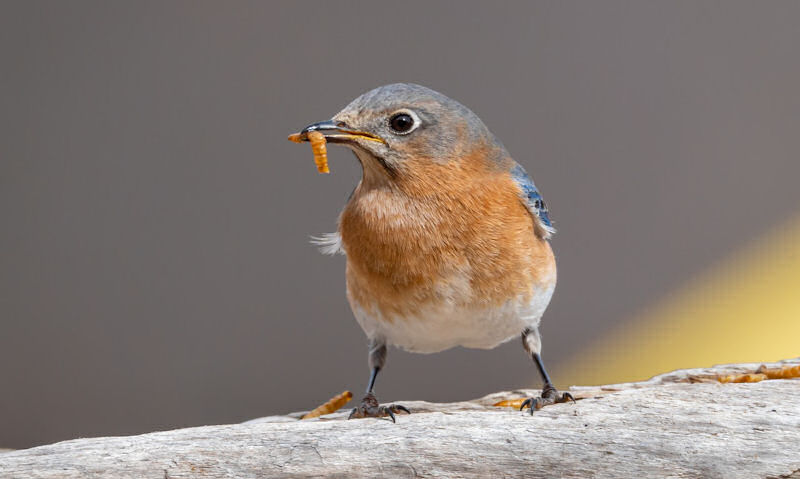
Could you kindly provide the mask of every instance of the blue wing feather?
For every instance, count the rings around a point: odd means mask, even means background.
[[[515,163],[511,171],[512,178],[520,188],[522,193],[522,198],[529,211],[539,219],[548,235],[554,232],[547,207],[546,203],[530,177],[521,165]]]

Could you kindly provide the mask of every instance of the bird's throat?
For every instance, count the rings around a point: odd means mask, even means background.
[[[366,188],[381,187],[389,186],[397,177],[398,173],[397,169],[390,164],[384,159],[376,156],[369,152],[358,148],[353,148],[353,152],[359,161],[362,167],[362,179],[361,186]]]

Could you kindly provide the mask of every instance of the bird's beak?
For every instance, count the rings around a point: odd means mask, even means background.
[[[386,143],[383,139],[371,133],[352,129],[347,127],[342,123],[329,120],[312,124],[306,127],[299,132],[288,136],[288,140],[299,143],[304,141],[308,141],[308,133],[314,131],[322,133],[328,142],[335,143],[344,143],[353,142],[356,140],[367,140],[382,143]]]

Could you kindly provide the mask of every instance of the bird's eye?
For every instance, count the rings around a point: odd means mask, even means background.
[[[418,121],[412,113],[403,111],[390,116],[389,125],[394,132],[401,134],[406,134],[411,132],[418,125]]]

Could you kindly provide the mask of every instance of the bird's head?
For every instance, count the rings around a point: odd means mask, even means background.
[[[505,150],[476,115],[466,107],[442,94],[415,84],[398,83],[379,87],[359,96],[330,120],[309,125],[300,134],[315,130],[323,134],[328,142],[341,144],[350,148],[359,159],[364,173],[363,182],[376,185],[401,180],[409,175],[419,176],[426,166],[444,165],[452,162],[499,161],[508,156]]]

